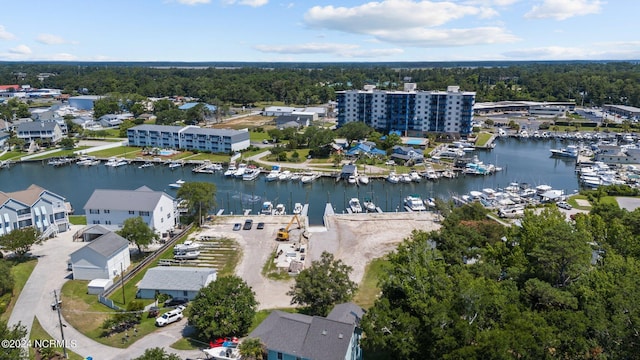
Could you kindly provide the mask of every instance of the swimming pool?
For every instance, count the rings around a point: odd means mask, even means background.
[[[175,150],[171,150],[163,149],[158,152],[158,155],[163,156],[170,156],[176,153],[176,151]]]

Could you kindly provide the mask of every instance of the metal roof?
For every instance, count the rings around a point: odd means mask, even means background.
[[[147,187],[134,190],[123,190],[101,189],[96,189],[91,196],[83,208],[88,209],[130,210],[135,211],[153,211],[160,200],[164,195],[173,201],[175,199],[162,191],[150,191]]]
[[[71,254],[72,258],[79,253],[87,251],[89,249],[94,252],[99,254],[108,259],[114,255],[121,252],[124,248],[128,248],[129,242],[125,239],[119,235],[114,232],[109,232],[97,238],[89,243],[85,246],[77,250]]]
[[[161,267],[153,267],[148,270],[138,285],[138,289],[167,290],[197,291],[208,284],[205,283],[209,275],[216,274],[216,269],[212,268],[192,267]]]

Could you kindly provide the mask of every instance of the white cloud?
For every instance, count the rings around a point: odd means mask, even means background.
[[[15,35],[5,30],[4,26],[0,25],[0,40],[11,40],[15,38]]]
[[[27,45],[21,44],[23,45],[17,45],[19,46],[9,49],[9,51],[10,53],[18,55],[29,55],[33,52],[32,51]]]
[[[517,41],[518,38],[508,33],[505,29],[493,26],[463,29],[453,29],[437,28],[447,23],[468,16],[473,16],[483,19],[499,15],[496,11],[489,7],[478,7],[458,4],[451,2],[440,2],[405,0],[384,0],[380,2],[371,2],[358,6],[352,7],[316,6],[310,9],[304,16],[305,23],[311,27],[371,36],[380,41],[398,44],[420,47],[436,47],[487,44],[501,43]]]
[[[52,34],[39,34],[35,40],[39,42],[48,45],[53,45],[62,44],[66,42],[63,38]]]
[[[253,47],[257,50],[266,53],[289,54],[325,54],[348,58],[372,58],[384,56],[391,56],[403,53],[403,50],[395,48],[389,49],[363,49],[358,45],[352,44],[330,43],[306,43],[308,44],[286,45],[260,45]]]
[[[539,19],[550,18],[558,20],[564,20],[572,17],[600,13],[602,2],[599,0],[543,0],[542,4],[533,6],[529,12],[525,14],[525,18],[530,18]]]
[[[177,2],[181,4],[188,5],[192,6],[202,4],[207,4],[211,2],[211,0],[177,0]]]
[[[223,0],[224,3],[228,5],[238,4],[241,5],[245,5],[253,7],[259,7],[267,4],[269,0]]]
[[[66,53],[57,53],[46,57],[47,60],[51,60],[68,61],[77,60],[77,57],[74,55]]]
[[[504,57],[514,60],[609,60],[613,59],[620,60],[630,60],[640,58],[640,46],[637,44],[627,44],[632,48],[620,48],[614,43],[609,43],[608,45],[583,47],[566,47],[554,46],[515,50],[511,51],[503,52]]]
[[[503,7],[511,5],[521,0],[469,0],[464,3],[470,5],[490,6],[496,6]]]

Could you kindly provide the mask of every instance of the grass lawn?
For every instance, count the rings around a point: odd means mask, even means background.
[[[250,141],[255,142],[261,142],[264,140],[271,140],[271,138],[267,132],[266,131],[260,132],[250,131]]]
[[[98,302],[96,295],[91,295],[87,294],[87,289],[88,281],[76,280],[70,280],[65,283],[61,292],[61,298],[63,302],[62,311],[64,315],[64,320],[79,331],[90,338],[103,344],[116,347],[123,348],[127,347],[138,339],[156,330],[155,322],[155,318],[148,318],[144,313],[140,322],[136,327],[138,331],[136,337],[131,330],[128,341],[124,341],[124,333],[116,334],[109,337],[102,337],[103,331],[101,327],[104,321],[111,316],[113,310]]]
[[[53,153],[39,156],[32,158],[34,160],[39,160],[52,158],[57,157],[71,157],[76,156],[75,152],[77,151],[84,150],[90,148],[89,146],[79,146],[81,147],[76,147],[72,149],[60,149],[60,150]]]
[[[85,215],[69,215],[69,220],[72,225],[85,225],[87,224]]]
[[[5,160],[18,159],[28,154],[18,151],[9,151],[4,154],[5,155],[0,156],[0,160],[4,161]]]
[[[247,158],[264,152],[270,151],[267,149],[260,148],[260,149],[248,151],[243,152],[241,158],[238,160],[241,161],[244,159],[248,159]]]
[[[13,290],[10,296],[0,298],[3,302],[0,306],[5,310],[0,317],[1,320],[9,321],[8,320],[15,304],[20,294],[37,263],[37,259],[29,259],[29,260],[20,262],[11,260],[12,263],[11,272],[14,278],[14,285]],[[4,304],[5,299],[8,303]]]
[[[488,142],[492,135],[492,134],[485,132],[480,132],[477,137],[475,144],[477,146],[485,146],[487,142]]]
[[[366,309],[370,308],[374,303],[380,293],[380,289],[378,286],[378,282],[381,274],[385,271],[385,267],[389,264],[387,260],[383,258],[379,258],[373,260],[367,264],[363,278],[353,299],[354,303]]]
[[[605,196],[600,199],[600,203],[605,204],[609,204],[614,205],[617,207],[619,207],[616,197],[612,196]]]
[[[213,163],[224,163],[229,162],[230,158],[230,156],[226,154],[221,154],[201,153],[197,153],[199,154],[195,154],[188,158],[188,160],[208,160],[212,162]]]
[[[33,345],[33,340],[52,340],[53,338],[50,334],[45,331],[40,324],[37,318],[34,318],[30,334],[30,339]],[[67,348],[68,359],[75,360],[81,360],[86,359],[71,350]],[[35,359],[35,351],[33,347],[29,347],[29,359]],[[55,352],[61,355],[63,354],[63,350],[59,347],[53,348]],[[68,340],[67,340],[68,344],[72,343]]]
[[[116,156],[120,157],[133,158],[137,157],[142,156],[142,148],[139,147],[122,146],[93,152],[90,154],[97,157],[109,157]]]

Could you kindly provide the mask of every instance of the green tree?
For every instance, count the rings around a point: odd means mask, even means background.
[[[9,263],[5,260],[0,260],[0,296],[4,295],[4,294],[12,292],[14,284],[14,278],[11,272],[11,267]]]
[[[99,99],[94,102],[94,118],[98,119],[104,115],[111,114],[116,114],[121,112],[120,106],[116,97],[108,96],[103,98]]]
[[[186,203],[188,211],[192,218],[194,217],[198,219],[198,225],[202,225],[202,220],[216,205],[215,197],[216,193],[216,188],[215,184],[207,182],[186,182],[177,192],[177,197],[183,199]]]
[[[268,353],[266,347],[259,338],[245,338],[239,346],[239,350],[240,354],[244,359],[251,360],[266,360]]]
[[[208,339],[212,339],[223,336],[245,336],[253,321],[256,312],[257,304],[254,292],[242,279],[236,276],[226,276],[217,279],[200,290],[186,311],[190,322],[202,336]]]
[[[27,336],[27,331],[25,327],[20,323],[9,327],[6,321],[0,319],[0,337],[3,341],[6,340],[13,341],[17,343],[21,343],[19,341],[23,339]],[[18,359],[24,359],[23,348],[19,346],[8,346],[3,348],[0,358],[9,360]]]
[[[122,229],[116,232],[121,236],[137,246],[139,252],[142,253],[142,247],[146,247],[152,243],[154,239],[157,239],[157,235],[144,221],[140,216],[127,218],[123,223]]]
[[[349,143],[355,140],[362,140],[367,138],[375,130],[363,122],[356,121],[358,122],[351,122],[346,124],[339,129],[338,130],[338,135],[347,139]]]
[[[357,289],[357,284],[350,280],[349,276],[353,268],[345,264],[340,260],[335,260],[333,254],[324,251],[321,255],[320,261],[313,261],[311,266],[305,269],[298,274],[295,283],[287,294],[292,296],[291,304],[299,304],[305,306],[311,315],[326,316],[331,308],[336,304],[346,302],[351,300]]]
[[[38,230],[33,227],[24,227],[26,228],[16,229],[7,234],[0,236],[0,244],[5,250],[12,251],[19,257],[23,257],[31,250],[31,246],[42,243],[43,240],[38,238]]]
[[[164,349],[159,347],[152,348],[146,349],[144,353],[140,356],[133,359],[134,360],[178,360],[182,359],[177,355],[172,353],[167,353]]]
[[[61,139],[59,143],[60,146],[65,149],[73,149],[75,146],[76,142],[73,138],[65,137],[66,138]]]

